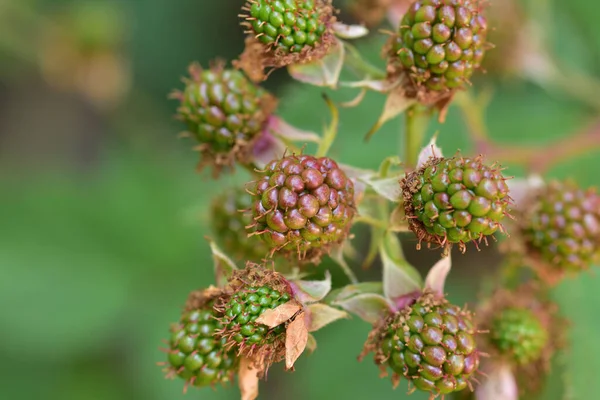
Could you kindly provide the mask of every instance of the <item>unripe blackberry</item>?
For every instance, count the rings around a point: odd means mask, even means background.
[[[245,164],[251,161],[253,145],[262,133],[269,117],[275,109],[276,99],[266,91],[248,80],[241,71],[225,68],[224,63],[217,63],[207,70],[203,69],[197,64],[192,64],[189,69],[190,79],[184,80],[186,86],[183,92],[175,92],[173,97],[181,101],[176,114],[187,126],[187,133],[199,142],[198,148],[202,158],[199,167],[213,165],[216,175],[224,167],[232,167],[235,161]]]
[[[167,377],[177,376],[187,381],[188,384],[198,387],[211,386],[228,383],[233,379],[238,362],[235,352],[229,351],[225,349],[226,340],[214,335],[223,326],[219,320],[220,314],[213,309],[217,293],[202,292],[192,292],[179,323],[171,325],[171,336],[169,343]]]
[[[569,272],[576,272],[587,269],[600,255],[600,197],[593,189],[583,190],[571,182],[561,182],[555,181],[538,191],[521,217],[524,236],[529,248],[545,265],[549,270],[560,273]]]
[[[415,90],[415,95],[424,87],[426,91],[439,92],[451,91],[465,86],[475,69],[479,68],[485,54],[486,46],[487,23],[481,12],[481,7],[478,0],[418,0],[411,5],[401,21],[399,31],[393,39],[390,62],[392,70],[399,69],[406,72]]]
[[[559,315],[558,308],[548,297],[547,286],[541,286],[534,282],[530,282],[511,290],[503,289],[496,290],[490,298],[478,306],[476,313],[477,319],[477,327],[489,333],[478,337],[478,346],[484,352],[490,354],[491,358],[501,363],[508,363],[512,369],[517,380],[517,384],[520,390],[532,394],[541,389],[551,367],[551,361],[557,349],[564,347],[568,322]]]
[[[527,364],[540,358],[541,354],[548,342],[548,333],[539,318],[530,309],[522,308],[512,307],[500,311],[492,320],[490,332],[490,341],[496,348],[499,353],[509,358],[516,364]]]
[[[254,286],[245,287],[232,295],[231,299],[224,305],[226,326],[225,328],[233,340],[240,346],[250,346],[254,345],[261,346],[271,344],[280,336],[285,332],[285,327],[281,325],[275,328],[271,329],[264,325],[254,321],[267,310],[275,308],[289,301],[291,297],[289,293],[279,291],[274,289],[267,285],[258,287]]]
[[[375,361],[384,371],[388,366],[392,369],[396,383],[401,375],[411,382],[416,388],[430,393],[434,396],[460,391],[470,386],[470,379],[479,367],[479,354],[475,338],[477,332],[473,325],[472,316],[468,311],[463,310],[430,292],[426,292],[410,305],[386,318],[371,334],[364,350],[375,352]]]
[[[322,58],[327,54],[331,46],[336,41],[332,27],[335,19],[331,0],[248,0],[243,8],[244,12],[241,16],[243,20],[241,24],[245,27],[248,34],[245,50],[237,64],[255,81],[267,78],[263,72],[264,68],[278,68],[293,64],[308,62]]]
[[[225,340],[226,348],[235,350],[236,354],[245,356],[255,359],[259,370],[266,370],[270,364],[281,361],[285,355],[286,324],[290,321],[285,321],[274,327],[270,328],[266,325],[255,321],[268,310],[274,309],[293,300],[292,289],[287,280],[280,274],[272,270],[258,265],[249,264],[245,270],[235,271],[229,282],[227,289],[230,296],[226,298],[224,297],[217,303],[216,308],[223,314],[220,320],[222,327],[216,334]]]
[[[280,252],[284,254],[297,254],[300,260],[315,261],[333,246],[338,245],[347,237],[355,211],[354,184],[331,158],[318,158],[307,155],[291,155],[269,162],[262,173],[262,177],[248,185],[248,190],[253,196],[252,216],[255,223],[250,232],[259,235],[273,252]]]
[[[252,220],[251,215],[242,211],[251,209],[252,203],[252,199],[245,190],[241,189],[229,190],[214,199],[211,209],[211,225],[215,238],[227,255],[239,261],[249,261],[258,262],[266,257],[269,253],[269,249],[264,242],[255,236],[249,236],[246,232],[246,226],[252,225]]]
[[[457,156],[450,158],[432,158],[418,170],[409,173],[401,181],[405,211],[411,229],[421,241],[443,245],[450,243],[458,243],[464,251],[464,242],[482,238],[503,229],[501,222],[507,214],[510,203],[509,189],[499,168],[483,164],[481,155],[475,158],[466,158]]]

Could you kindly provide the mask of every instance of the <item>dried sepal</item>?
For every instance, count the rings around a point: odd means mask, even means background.
[[[238,383],[241,394],[241,400],[254,400],[258,397],[259,391],[259,377],[260,371],[255,366],[253,361],[245,357],[241,357],[238,375]]]
[[[263,324],[271,328],[278,326],[288,321],[297,314],[302,309],[302,305],[293,300],[290,301],[281,305],[274,309],[267,310],[256,319],[256,323]]]
[[[305,320],[305,312],[303,311],[298,313],[294,320],[287,325],[285,344],[285,357],[286,369],[293,369],[294,363],[304,351],[307,345],[309,332]]]

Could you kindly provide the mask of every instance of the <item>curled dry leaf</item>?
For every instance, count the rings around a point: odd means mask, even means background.
[[[295,362],[304,351],[307,345],[309,333],[306,325],[305,316],[305,312],[301,312],[297,316],[287,327],[286,332],[286,344],[285,342],[286,350],[286,369],[292,369]]]
[[[440,259],[430,270],[427,275],[425,282],[425,287],[430,289],[439,295],[444,296],[444,289],[446,278],[450,271],[451,267],[451,258],[449,254],[448,256]]]
[[[240,361],[238,376],[238,383],[241,394],[241,400],[253,400],[258,397],[259,389],[259,380],[258,376],[259,370],[255,368],[253,361],[243,356]]]
[[[438,158],[443,157],[442,150],[438,147],[436,143],[437,139],[437,134],[432,137],[432,138],[428,144],[423,148],[419,154],[416,169],[419,169],[424,166],[431,157],[435,157]]]
[[[300,304],[293,300],[272,309],[267,310],[256,319],[256,323],[263,324],[271,328],[278,326],[292,318],[302,308]]]
[[[323,304],[313,304],[308,306],[309,316],[309,326],[307,327],[309,332],[313,332],[318,330],[327,325],[340,319],[348,318],[350,316],[345,312],[337,309]]]
[[[331,275],[329,271],[326,271],[324,280],[320,281],[308,281],[302,280],[289,282],[294,293],[294,297],[300,302],[304,304],[320,301],[330,292],[332,284],[331,283]]]
[[[369,34],[369,30],[365,26],[359,25],[347,25],[340,22],[335,22],[333,25],[333,29],[336,35],[337,36],[344,39],[355,39],[363,37]]]

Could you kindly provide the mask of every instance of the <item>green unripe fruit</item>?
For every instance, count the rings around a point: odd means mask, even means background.
[[[172,324],[167,361],[169,366],[167,376],[172,377],[177,376],[187,381],[188,384],[198,387],[213,386],[217,384],[223,384],[231,382],[238,366],[238,359],[233,351],[225,349],[226,340],[215,335],[223,326],[219,320],[220,314],[213,309],[214,299],[204,303],[200,308],[186,310],[178,324]]]
[[[509,357],[515,364],[527,364],[538,359],[541,355],[548,342],[548,334],[546,329],[536,315],[530,310],[522,308],[516,308],[512,307],[499,312],[492,321],[490,335],[490,340],[500,354]]]
[[[354,184],[339,167],[336,162],[328,158],[317,158],[307,155],[291,155],[271,162],[265,167],[262,177],[248,185],[247,189],[252,195],[252,218],[255,223],[249,231],[258,234],[272,251],[290,255],[298,255],[301,260],[314,261],[332,246],[340,244],[347,236],[355,213]]]
[[[306,47],[311,48],[322,42],[332,18],[332,9],[328,1],[320,0],[249,0],[244,8],[249,13],[243,16],[244,20],[243,24],[249,28],[249,32],[274,52],[286,54],[302,52]]]
[[[221,334],[226,340],[233,341],[238,349],[250,346],[266,346],[271,345],[277,340],[281,340],[285,335],[285,325],[280,325],[270,329],[265,325],[256,322],[256,319],[262,315],[266,310],[275,308],[290,301],[291,297],[289,293],[276,290],[268,286],[244,286],[233,294],[230,299],[219,308],[223,310],[224,314],[222,321],[224,329]]]
[[[391,63],[399,66],[407,72],[413,82],[432,91],[446,91],[461,88],[466,85],[474,70],[480,67],[486,47],[487,22],[481,14],[479,2],[475,0],[456,1],[452,0],[417,0],[410,7],[402,19],[397,36],[392,45]],[[452,68],[438,68],[439,63],[446,62],[451,64],[459,61],[463,63]],[[422,63],[417,63],[418,68],[414,68],[414,61],[420,55],[426,56]]]
[[[522,217],[522,230],[530,249],[552,270],[558,272],[577,272],[589,268],[594,261],[600,257],[600,196],[592,189],[585,191],[572,182],[559,182],[555,181],[539,191]]]
[[[508,214],[510,201],[508,186],[499,168],[484,165],[480,156],[473,159],[457,156],[452,158],[431,158],[424,166],[413,172],[408,173],[401,183],[405,205],[405,210],[410,228],[420,240],[441,245],[452,243],[458,243],[464,248],[463,242],[482,238],[502,229],[501,221]]]
[[[269,249],[264,242],[255,236],[248,236],[245,228],[253,223],[251,215],[247,211],[251,209],[252,205],[252,198],[248,195],[246,191],[240,188],[235,190],[229,190],[214,199],[210,212],[211,225],[215,238],[226,254],[239,261],[248,261],[259,262],[267,256]]]
[[[466,388],[470,379],[479,367],[479,354],[475,341],[476,331],[474,327],[471,314],[430,293],[425,293],[410,305],[391,315],[370,334],[376,339],[365,346],[365,350],[374,351],[376,364],[391,368],[395,376],[402,376],[413,383],[417,389],[431,393],[433,397],[460,391]]]
[[[177,112],[178,118],[187,125],[188,134],[198,141],[202,158],[201,166],[212,164],[217,172],[221,167],[230,166],[236,161],[244,163],[248,162],[252,156],[253,145],[262,133],[266,123],[276,105],[275,99],[266,91],[248,80],[241,71],[225,68],[223,64],[217,64],[207,71],[195,63],[189,67],[191,78],[185,80],[186,86],[183,92],[177,92],[173,95],[181,102]]]

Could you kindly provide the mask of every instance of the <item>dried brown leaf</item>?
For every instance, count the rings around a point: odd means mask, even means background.
[[[253,361],[245,357],[240,360],[238,376],[238,382],[241,394],[241,400],[253,400],[258,397],[259,389],[259,380],[258,376],[259,370],[255,368]]]
[[[307,345],[309,332],[308,331],[305,320],[305,312],[301,312],[297,316],[288,326],[286,330],[286,369],[292,369],[295,362],[304,351]]]
[[[267,325],[269,328],[273,328],[287,321],[291,318],[301,309],[301,305],[294,301],[290,301],[286,303],[279,306],[274,309],[270,309],[266,311],[259,317],[256,320],[257,323]]]

